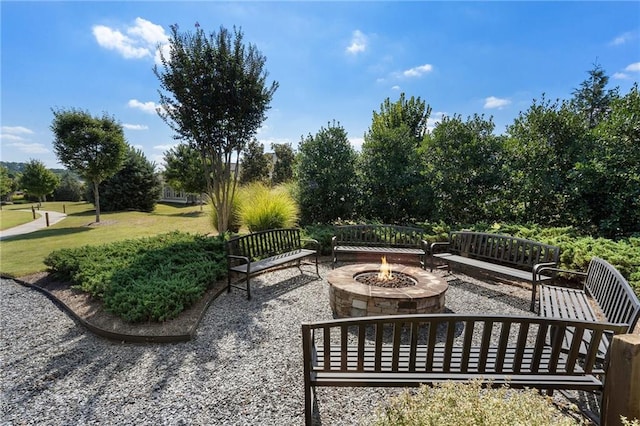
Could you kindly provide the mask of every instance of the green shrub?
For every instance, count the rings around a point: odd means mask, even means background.
[[[533,426],[589,424],[585,421],[580,421],[562,412],[551,403],[551,399],[540,395],[534,390],[517,391],[504,387],[492,389],[483,389],[479,380],[467,383],[448,382],[432,387],[422,385],[417,394],[412,395],[407,391],[392,400],[384,407],[378,410],[375,426],[461,425],[477,425],[508,426],[516,424],[525,424]]]
[[[254,182],[246,186],[242,187],[239,193],[239,212],[242,223],[248,228],[250,232],[256,232],[269,229],[286,228],[295,226],[298,218],[299,209],[294,199],[286,186],[279,186],[272,188],[258,182]]]
[[[101,246],[90,246],[54,251],[45,260],[45,264],[58,276],[71,282],[74,286],[104,301],[104,308],[130,322],[149,321],[162,321],[173,318],[201,298],[208,287],[223,276],[226,271],[223,239],[177,232],[142,239],[121,241]]]
[[[332,248],[331,244],[331,240],[334,234],[334,227],[331,225],[308,225],[303,230],[303,238],[309,238],[317,240],[320,244],[320,248],[321,254],[326,255],[331,254]]]

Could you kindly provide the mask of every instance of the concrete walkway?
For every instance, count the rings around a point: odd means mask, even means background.
[[[0,240],[15,236],[34,232],[47,227],[46,220],[46,214],[48,213],[50,226],[64,219],[67,215],[63,213],[52,211],[37,210],[36,213],[40,215],[40,217],[28,223],[7,229],[0,231]],[[24,211],[31,212],[31,210],[26,210],[19,210]]]

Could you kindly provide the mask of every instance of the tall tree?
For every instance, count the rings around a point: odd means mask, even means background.
[[[588,225],[594,227],[598,234],[611,238],[624,237],[640,233],[640,125],[640,91],[636,82],[628,94],[611,102],[611,110],[606,119],[599,122],[593,131],[596,142],[594,152],[590,157],[575,165],[572,175],[577,197],[573,201],[573,210],[578,214],[577,221],[581,226]]]
[[[293,179],[294,171],[295,154],[291,144],[288,143],[284,144],[271,144],[276,158],[273,168],[272,179],[272,184],[275,185],[288,182]]]
[[[8,169],[6,167],[0,166],[0,201],[4,201],[8,195],[12,193],[13,189],[13,180],[10,178]],[[0,207],[1,209],[1,202]]]
[[[207,188],[207,183],[205,177],[205,170],[199,152],[187,144],[180,144],[164,153],[165,169],[163,173],[163,177],[168,184],[175,189],[184,191],[187,193],[200,195],[206,192]]]
[[[300,144],[296,167],[296,174],[298,185],[298,192],[302,222],[307,224],[322,223],[330,223],[339,218],[348,219],[352,217],[357,194],[355,182],[356,178],[356,153],[348,140],[346,131],[340,124],[334,124],[322,129],[314,136],[308,135]]]
[[[505,147],[506,162],[510,183],[510,198],[513,202],[513,207],[518,213],[518,220],[553,225],[567,225],[567,212],[571,211],[571,207],[567,205],[568,197],[572,190],[569,173],[577,162],[581,160],[591,150],[592,142],[589,132],[583,124],[580,116],[571,110],[566,102],[548,100],[543,96],[540,101],[535,100],[528,110],[520,113],[512,125],[508,126],[506,131],[507,139]]]
[[[171,29],[168,55],[161,54],[161,67],[154,67],[154,72],[160,82],[160,104],[159,115],[175,133],[176,138],[187,142],[200,153],[207,182],[207,192],[218,214],[218,232],[223,233],[227,231],[238,179],[238,166],[241,152],[263,122],[272,97],[278,86],[276,81],[267,86],[266,80],[268,75],[264,68],[266,59],[253,44],[244,45],[242,31],[234,29],[233,34],[223,27],[207,36],[198,25],[195,32],[179,32],[176,24]]]
[[[358,169],[360,177],[363,207],[361,214],[366,217],[376,218],[389,223],[406,223],[424,219],[431,209],[430,190],[420,175],[421,167],[419,160],[418,150],[426,131],[426,124],[432,108],[419,98],[411,97],[408,101],[403,93],[395,103],[388,98],[381,104],[380,111],[373,113],[372,125],[366,134]]]
[[[99,185],[102,181],[114,175],[122,166],[127,150],[127,145],[122,127],[113,117],[104,114],[100,117],[94,117],[87,112],[75,109],[59,109],[53,110],[54,118],[51,127],[55,137],[53,147],[60,162],[92,184],[96,210],[96,222],[100,222],[100,208]]]
[[[57,175],[45,167],[44,163],[38,160],[32,159],[27,164],[22,174],[21,181],[21,187],[30,195],[36,196],[39,202],[46,201],[46,196],[52,193],[58,185],[60,180]]]
[[[589,78],[584,81],[580,84],[580,88],[574,89],[571,104],[574,110],[583,117],[586,125],[589,129],[594,128],[601,120],[605,118],[610,111],[610,106],[611,102],[619,97],[619,88],[605,90],[610,79],[600,65],[594,63],[594,68],[588,72]]]
[[[494,126],[491,117],[488,121],[482,116],[475,115],[464,120],[458,115],[444,118],[424,140],[423,159],[425,163],[425,178],[432,185],[434,192],[434,203],[437,207],[437,218],[451,224],[470,224],[481,221],[506,220],[505,214],[509,212],[510,208],[503,208],[504,202],[502,164],[503,159],[501,139],[493,134]]]
[[[264,152],[264,145],[260,143],[254,138],[248,145],[243,154],[242,159],[240,183],[244,184],[252,182],[266,182],[269,177],[269,161]]]

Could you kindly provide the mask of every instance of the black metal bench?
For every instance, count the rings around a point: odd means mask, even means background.
[[[598,360],[597,355],[600,342],[606,336],[623,333],[626,327],[622,325],[539,317],[471,316],[450,314],[390,316],[334,320],[302,324],[306,425],[312,424],[315,395],[314,389],[319,386],[338,387],[411,387],[448,381],[464,382],[480,378],[486,385],[499,386],[507,384],[513,388],[534,388],[550,391],[560,389],[602,391],[609,359]],[[579,356],[580,349],[584,347],[582,335],[590,334],[586,356]],[[570,340],[569,351],[562,351],[565,333],[578,338]]]
[[[315,265],[316,273],[319,277],[318,263],[319,243],[312,239],[301,240],[299,229],[291,228],[289,229],[275,229],[258,232],[232,238],[226,242],[226,247],[228,270],[228,283],[227,290],[231,291],[232,287],[247,291],[247,299],[251,299],[250,284],[250,277],[270,269],[282,266],[286,264],[295,262],[301,273],[303,272],[300,266],[302,258],[315,257]],[[238,286],[243,280],[232,284],[232,273],[244,274],[244,280],[247,286]],[[313,250],[305,248],[308,243],[316,246]]]
[[[625,324],[626,328],[625,332],[633,331],[640,317],[640,302],[631,287],[621,274],[611,264],[600,258],[595,257],[590,260],[587,272],[571,271],[555,267],[543,267],[539,269],[538,273],[552,274],[563,273],[584,277],[582,288],[573,288],[543,284],[534,285],[531,304],[533,311],[537,299],[539,315],[543,317],[568,319],[573,320],[597,321]],[[605,338],[600,349],[602,353],[606,352],[610,341]]]
[[[449,242],[437,242],[430,245],[431,262],[431,271],[434,267],[434,259],[439,259],[445,262],[450,272],[452,264],[464,265],[498,275],[533,283],[534,290],[536,281],[548,281],[553,277],[537,272],[542,267],[557,267],[560,249],[555,246],[507,235],[466,231],[450,232]],[[445,253],[440,251],[446,249]]]
[[[421,267],[425,267],[425,258],[429,243],[424,239],[426,235],[425,231],[419,228],[404,226],[369,224],[371,225],[346,225],[334,227],[334,235],[332,239],[332,266],[336,265],[338,253],[380,254],[403,255],[418,255]]]

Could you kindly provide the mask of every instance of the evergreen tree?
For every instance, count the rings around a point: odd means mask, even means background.
[[[589,129],[593,128],[609,114],[611,102],[619,97],[619,88],[606,90],[609,79],[604,70],[596,63],[593,69],[589,71],[589,78],[581,83],[580,88],[573,91],[573,97],[571,104],[574,110],[583,117],[586,125]]]
[[[269,161],[265,155],[264,150],[264,145],[253,139],[248,145],[244,152],[242,159],[240,183],[245,184],[252,182],[267,182],[269,175]]]
[[[272,184],[273,186],[293,180],[295,155],[294,151],[290,144],[271,144],[276,158],[273,168],[272,179]]]
[[[123,166],[115,175],[102,182],[99,189],[101,194],[103,211],[115,211],[132,210],[148,212],[153,211],[161,194],[161,182],[159,177],[155,172],[155,164],[147,160],[142,151],[129,147]]]

